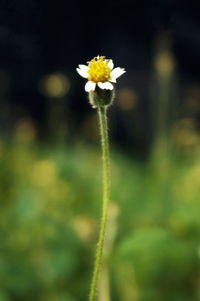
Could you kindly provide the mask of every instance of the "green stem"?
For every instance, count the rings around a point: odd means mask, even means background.
[[[89,301],[94,301],[95,299],[97,285],[100,269],[102,258],[104,244],[106,228],[107,218],[108,213],[109,191],[109,151],[108,136],[107,115],[107,111],[106,107],[102,107],[98,106],[98,112],[100,125],[100,129],[102,149],[103,169],[103,198],[102,217],[101,221],[99,238],[97,248],[93,275],[92,279],[90,292],[89,297]]]

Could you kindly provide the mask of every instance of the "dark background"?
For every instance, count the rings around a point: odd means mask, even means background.
[[[18,120],[27,116],[33,118],[38,124],[40,136],[43,137],[47,135],[47,128],[46,115],[48,103],[38,87],[40,79],[47,74],[59,72],[66,74],[70,81],[70,87],[66,104],[71,121],[71,130],[75,136],[79,131],[85,117],[91,110],[88,104],[83,90],[84,82],[78,75],[75,69],[79,63],[84,63],[99,54],[113,59],[116,66],[124,67],[128,72],[120,79],[120,88],[132,87],[139,96],[138,111],[136,118],[136,127],[140,129],[139,134],[129,133],[126,124],[128,117],[122,112],[116,108],[115,117],[116,123],[120,122],[120,126],[113,130],[113,138],[118,144],[132,148],[140,153],[148,149],[151,133],[153,132],[149,116],[150,98],[149,93],[157,38],[168,37],[170,50],[175,57],[176,63],[178,102],[183,103],[182,95],[186,94],[189,86],[198,84],[200,63],[199,56],[200,44],[199,21],[199,8],[191,2],[165,0],[161,1],[111,1],[101,2],[79,1],[5,1],[0,0],[0,62],[1,80],[2,108],[0,113],[1,117],[1,127],[6,131],[10,130]]]

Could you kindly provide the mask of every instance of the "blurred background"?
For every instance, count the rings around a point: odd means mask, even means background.
[[[0,0],[0,301],[87,301],[100,220],[102,181],[99,135],[96,111],[89,106],[84,87],[85,82],[74,69],[99,54],[113,59],[116,66],[124,67],[127,71],[116,86],[116,101],[109,111],[109,125],[111,152],[112,181],[108,228],[102,272],[99,282],[99,301],[200,301],[200,277],[199,268],[200,246],[200,131],[200,62],[199,58],[200,46],[199,9],[193,2],[163,0],[159,1],[109,0],[105,2],[74,1]]]

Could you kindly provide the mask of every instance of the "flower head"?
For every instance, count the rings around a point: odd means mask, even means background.
[[[126,72],[124,69],[119,67],[115,68],[114,67],[113,61],[111,59],[107,59],[103,56],[97,56],[87,63],[87,65],[79,65],[79,68],[76,69],[79,74],[83,77],[88,79],[88,81],[85,86],[85,91],[88,92],[95,91],[97,85],[100,89],[110,90],[114,90],[112,89],[114,88],[112,83],[116,83],[116,79]]]

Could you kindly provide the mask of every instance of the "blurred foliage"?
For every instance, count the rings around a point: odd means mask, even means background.
[[[0,191],[1,203],[0,236],[0,301],[22,300],[55,301],[77,301],[86,300],[91,275],[101,207],[101,158],[99,149],[81,144],[54,146],[37,142],[33,126],[25,121],[17,128],[12,141],[0,140]],[[171,137],[171,148],[167,147],[164,138],[156,141],[147,162],[140,162],[112,150],[112,201],[102,276],[107,278],[100,279],[101,300],[109,300],[138,301],[196,301],[200,298],[199,281],[200,277],[198,264],[200,253],[199,239],[200,229],[199,206],[200,186],[200,171],[199,140],[195,140],[195,146],[187,143],[182,144],[179,136],[183,135],[183,128],[192,131],[191,126],[182,121],[174,127]],[[110,287],[110,292],[104,295]]]

